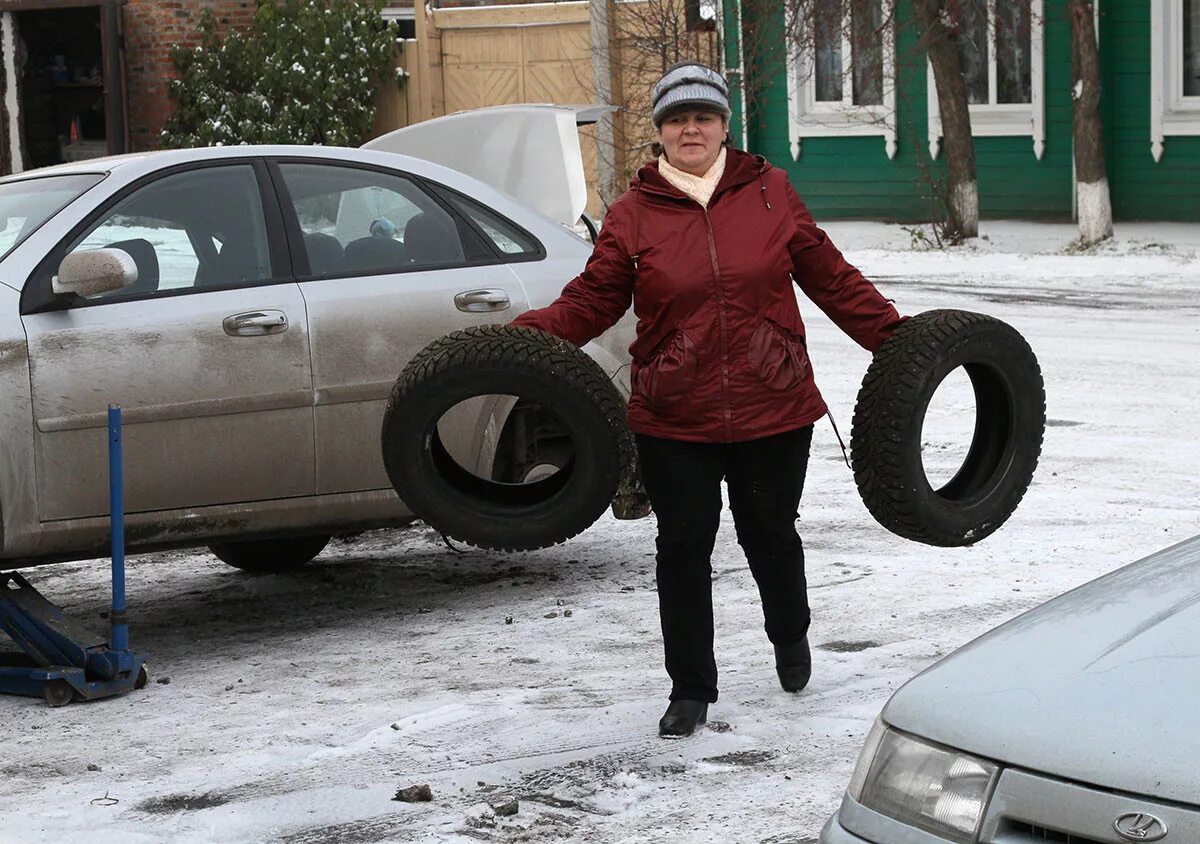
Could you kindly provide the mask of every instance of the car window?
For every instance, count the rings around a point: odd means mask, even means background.
[[[539,244],[532,236],[520,229],[514,224],[493,211],[453,191],[439,187],[438,194],[460,212],[474,221],[502,254],[515,256],[539,254],[540,250]]]
[[[68,253],[101,248],[119,248],[130,254],[138,268],[138,279],[132,286],[90,297],[96,299],[120,299],[162,292],[258,283],[273,278],[266,224],[256,176],[252,165],[238,164],[185,171],[169,175],[141,187],[119,201],[68,248]]]
[[[402,271],[424,267],[458,266],[475,259],[478,248],[463,237],[459,222],[415,182],[400,175],[353,167],[281,162],[280,168],[300,226],[312,276],[340,276]]]
[[[43,177],[10,182],[0,185],[0,258],[6,255],[44,222],[105,177],[100,174],[81,174],[79,175]]]

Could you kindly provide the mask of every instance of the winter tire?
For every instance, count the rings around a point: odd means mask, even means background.
[[[480,547],[502,550],[529,550],[551,546],[575,536],[593,524],[613,500],[625,468],[632,463],[633,441],[624,421],[625,401],[595,361],[570,343],[535,329],[507,326],[481,326],[451,333],[431,343],[408,364],[394,386],[384,417],[381,435],[384,464],[396,492],[412,511],[441,533]],[[553,410],[571,440],[570,457],[557,472],[528,483],[504,483],[478,476],[464,469],[450,456],[438,433],[438,420],[460,401],[482,395],[511,395]]]
[[[961,546],[976,543],[1000,527],[1015,509],[1030,484],[1040,453],[1045,425],[1045,395],[1041,372],[1034,354],[1022,336],[1006,323],[981,314],[955,310],[932,310],[905,320],[874,356],[858,394],[851,437],[852,466],[859,491],[870,512],[881,525],[903,537],[934,546]],[[959,366],[966,371],[975,393],[976,421],[971,444],[962,466],[948,483],[935,491],[928,482],[922,460],[922,431],[929,402],[945,377]]]
[[[290,571],[306,564],[319,555],[329,542],[330,535],[217,543],[209,546],[209,550],[218,558],[229,565],[245,571],[257,573],[278,573]]]

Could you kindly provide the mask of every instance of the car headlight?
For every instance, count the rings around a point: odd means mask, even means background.
[[[994,764],[968,755],[940,748],[887,728],[881,721],[876,721],[866,741],[847,792],[855,801],[878,813],[959,844],[968,844],[973,838],[985,810],[998,769]]]

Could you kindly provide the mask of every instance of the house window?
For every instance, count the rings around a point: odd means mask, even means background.
[[[1043,56],[1043,0],[962,0],[958,5],[956,39],[968,99],[973,136],[1031,136],[1034,154],[1040,159],[1044,151]],[[935,83],[931,67],[928,72],[929,136],[931,155],[936,158],[940,147],[941,127]]]
[[[970,105],[1032,104],[1032,24],[1029,0],[969,0],[960,6],[962,18],[957,33],[958,49]]]
[[[797,17],[789,28],[788,82],[790,95],[789,126],[793,156],[799,157],[802,139],[806,137],[872,135],[883,137],[888,158],[894,157],[896,151],[894,71],[894,36],[890,18],[885,15],[884,0],[815,0],[803,7],[809,12],[806,18]]]
[[[1200,135],[1200,0],[1157,0],[1151,4],[1151,150],[1154,161],[1161,160],[1166,136]]]

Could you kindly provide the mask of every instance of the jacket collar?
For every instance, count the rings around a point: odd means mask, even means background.
[[[750,154],[741,150],[728,148],[725,170],[713,193],[712,202],[724,191],[762,177],[772,166],[763,156]],[[653,160],[642,166],[637,173],[631,183],[631,188],[651,194],[677,199],[688,200],[687,195],[670,184],[659,171],[658,160]]]

